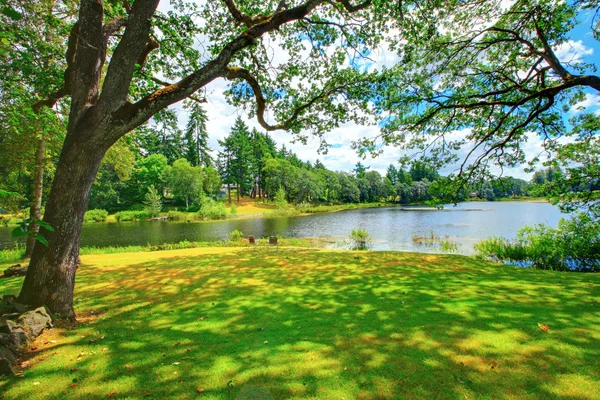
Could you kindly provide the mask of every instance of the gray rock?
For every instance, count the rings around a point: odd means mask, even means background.
[[[11,320],[6,320],[0,324],[0,333],[6,333],[12,336],[12,339],[18,348],[19,347],[24,346],[31,343],[32,339],[28,332],[24,328],[24,327]]]
[[[45,308],[46,307],[39,307],[37,309],[23,313],[18,319],[17,322],[27,330],[30,332],[33,337],[39,336],[44,329],[52,327],[52,319]]]
[[[29,310],[29,308],[28,306],[21,303],[16,302],[13,304],[13,308],[17,313],[22,314]]]
[[[4,270],[3,277],[7,278],[8,277],[21,276],[25,276],[27,271],[27,267],[23,267],[19,264],[16,264]]]
[[[7,359],[0,355],[0,375],[16,375],[16,372],[13,366],[13,362],[12,362],[8,359]]]
[[[5,349],[11,352],[16,355],[19,353],[19,349],[16,343],[15,342],[14,337],[10,334],[0,334],[0,350]]]

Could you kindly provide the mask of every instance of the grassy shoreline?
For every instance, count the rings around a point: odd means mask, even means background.
[[[557,398],[597,399],[600,392],[600,313],[600,275],[528,270],[486,263],[462,256],[409,253],[332,251],[287,247],[277,252],[236,247],[207,247],[157,252],[83,255],[75,290],[75,307],[81,324],[77,327],[58,327],[37,338],[25,357],[22,378],[0,378],[0,391],[5,399],[79,398],[222,399],[256,398],[323,399],[472,398],[493,399],[525,396],[532,399]],[[0,279],[0,293],[17,294],[23,278]],[[549,325],[549,331],[541,330],[539,324]]]

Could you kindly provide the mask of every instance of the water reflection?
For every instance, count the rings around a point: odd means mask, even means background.
[[[278,235],[285,237],[328,237],[336,243],[345,240],[353,229],[364,229],[372,236],[374,250],[425,251],[413,242],[413,236],[425,236],[433,233],[457,244],[459,254],[471,254],[475,243],[480,239],[495,236],[514,238],[517,231],[527,225],[546,224],[555,227],[563,214],[555,207],[547,203],[513,202],[460,203],[457,207],[450,206],[442,210],[429,210],[422,207],[386,207],[346,211],[308,216],[237,220],[197,223],[153,221],[91,224],[84,224],[81,241],[81,246],[98,246],[153,245],[185,241],[206,241],[225,240],[229,232],[237,229],[248,235],[263,237]],[[0,228],[0,248],[14,247],[14,241],[10,237],[10,228]]]

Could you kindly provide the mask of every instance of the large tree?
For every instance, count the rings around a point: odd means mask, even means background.
[[[157,13],[158,0],[113,1],[80,0],[78,19],[70,31],[63,85],[37,104],[51,107],[61,98],[69,96],[70,106],[66,136],[43,219],[54,228],[53,232],[43,230],[50,246],[36,246],[19,298],[22,303],[45,306],[67,318],[74,318],[73,291],[79,255],[79,239],[90,190],[104,154],[121,137],[144,123],[161,110],[192,95],[216,79],[231,80],[230,98],[236,105],[248,104],[265,130],[286,129],[298,135],[304,127],[320,134],[348,119],[364,122],[363,114],[355,111],[365,106],[364,101],[341,97],[363,81],[366,74],[345,62],[352,52],[362,54],[363,48],[376,46],[381,39],[380,31],[395,28],[385,16],[398,5],[388,2],[367,0],[357,3],[346,0],[262,1],[250,0],[242,1],[226,0],[205,2],[198,6],[181,2],[167,15]],[[269,44],[276,39],[288,55],[279,65],[272,65]],[[194,46],[194,40],[199,34],[209,42],[200,50]],[[264,110],[272,108],[275,122],[268,122]]]
[[[559,150],[565,138],[583,145],[591,136],[578,133],[591,130],[575,128],[583,121],[590,123],[594,119],[576,118],[567,123],[565,114],[588,95],[600,93],[600,79],[593,64],[587,63],[582,55],[561,56],[559,49],[569,48],[574,42],[572,31],[581,17],[591,19],[591,33],[598,39],[598,1],[518,0],[513,2],[471,1],[446,2],[437,8],[436,24],[430,24],[415,32],[409,44],[399,50],[400,60],[374,88],[374,99],[384,120],[381,138],[384,143],[398,145],[411,150],[419,149],[425,161],[432,162],[435,167],[460,162],[446,192],[450,197],[469,181],[480,180],[502,173],[504,168],[539,162],[538,155],[528,155],[524,150],[527,141],[542,140],[542,155],[567,159]],[[380,148],[378,140],[365,140],[357,145],[365,151]],[[415,13],[426,13],[432,10],[416,9]],[[592,130],[597,133],[600,127],[596,125]]]

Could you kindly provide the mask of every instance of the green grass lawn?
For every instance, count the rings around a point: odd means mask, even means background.
[[[600,398],[600,275],[526,270],[489,264],[460,256],[441,256],[424,254],[283,249],[279,253],[243,248],[201,248],[185,250],[84,256],[77,278],[76,307],[81,323],[78,328],[50,330],[35,341],[27,358],[22,378],[0,378],[0,397],[7,399],[166,398],[189,399],[387,399],[482,398],[567,399]],[[22,278],[0,279],[0,293],[18,293]],[[537,324],[546,324],[551,328],[545,333]]]

